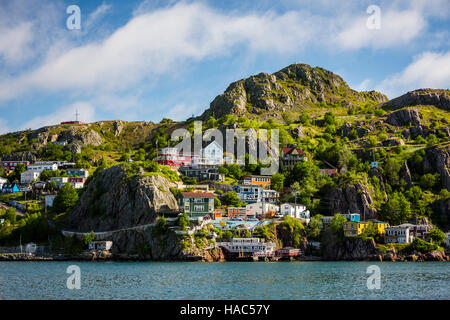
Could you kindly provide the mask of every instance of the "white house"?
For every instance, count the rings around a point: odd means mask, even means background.
[[[68,181],[69,177],[51,177],[51,181],[53,181],[55,182],[57,187],[60,188],[61,188],[65,185],[64,184],[68,183]]]
[[[4,187],[2,186],[8,184],[8,180],[4,178],[0,177],[0,189],[1,189]]]
[[[89,248],[89,250],[110,250],[112,246],[113,242],[111,241],[91,241],[88,246]]]
[[[410,228],[407,226],[390,226],[392,227],[385,228],[385,242],[388,243],[408,243],[412,242],[413,238],[413,237],[410,232]]]
[[[72,182],[68,182],[72,185],[73,188],[78,189],[82,189],[84,187],[84,183],[83,182],[75,181],[70,181]]]
[[[203,165],[223,165],[223,148],[215,141],[210,142],[206,147],[201,150],[201,154],[200,157],[196,156],[192,157],[192,167],[197,167]]]
[[[262,202],[256,202],[258,203],[254,203],[246,205],[246,212],[247,216],[258,216],[263,215],[263,216],[269,213],[278,213],[279,211],[279,206],[271,203],[267,203],[267,202],[263,204]]]
[[[58,170],[58,165],[55,163],[50,164],[50,163],[48,164],[34,164],[28,165],[27,169],[41,172],[45,170],[50,170],[54,171]]]
[[[302,204],[285,203],[281,205],[280,209],[280,213],[284,216],[289,216],[294,218],[303,219],[304,219],[309,223],[310,218],[310,214],[309,210],[306,210],[306,206]]]
[[[40,175],[41,172],[36,170],[28,170],[22,173],[21,172],[21,176],[20,180],[21,184],[29,184],[34,181],[38,179],[39,179]]]

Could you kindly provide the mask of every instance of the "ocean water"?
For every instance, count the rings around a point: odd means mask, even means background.
[[[383,262],[378,263],[370,262],[235,262],[217,263],[177,262],[0,262],[0,299],[167,299],[346,299],[350,300],[369,299],[450,299],[450,262],[423,262],[417,263]],[[67,289],[67,279],[72,275],[66,272],[70,264],[80,267],[80,289]],[[373,264],[380,268],[380,289],[368,289],[367,280],[371,275],[366,269]]]

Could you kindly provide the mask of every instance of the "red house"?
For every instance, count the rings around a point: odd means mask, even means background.
[[[190,155],[180,155],[177,148],[172,148],[166,147],[168,148],[163,148],[159,151],[155,160],[157,162],[160,164],[174,167],[189,166],[191,165],[192,160],[192,156]]]
[[[2,166],[4,170],[9,171],[13,171],[18,164],[23,164],[26,166],[27,166],[31,163],[28,161],[2,161]]]

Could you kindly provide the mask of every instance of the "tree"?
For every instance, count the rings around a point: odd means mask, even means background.
[[[337,235],[343,235],[344,224],[348,221],[347,220],[345,217],[338,213],[336,213],[330,223],[330,228],[333,233]]]
[[[323,216],[319,214],[312,216],[309,223],[307,226],[306,230],[306,234],[308,239],[317,239],[319,236],[321,231],[320,227],[322,226],[322,223],[320,219]]]
[[[336,125],[336,119],[334,114],[330,111],[329,111],[325,113],[324,117],[324,121],[325,125]]]
[[[240,207],[244,206],[244,205],[238,197],[235,191],[228,191],[224,193],[221,198],[221,202],[223,205],[235,207]]]
[[[233,234],[230,230],[226,230],[223,234],[224,238],[229,239],[233,238]]]
[[[186,213],[183,213],[178,217],[177,224],[180,228],[182,230],[186,230],[190,223],[189,224],[189,219]]]
[[[17,217],[16,213],[16,209],[13,207],[9,207],[6,211],[6,218],[11,224],[15,224],[16,222]]]
[[[439,139],[433,134],[430,134],[427,138],[427,146],[430,147],[439,143]]]
[[[401,168],[401,163],[393,158],[388,158],[385,163],[384,168],[384,172],[391,185],[397,185],[399,182],[399,172]]]
[[[161,216],[158,220],[156,224],[156,226],[155,230],[157,235],[160,235],[165,233],[168,229],[167,223],[165,217],[163,216]]]
[[[405,197],[403,193],[398,192],[394,192],[391,198],[383,205],[382,210],[382,217],[390,222],[391,225],[396,225],[407,222],[407,220],[411,215],[411,206],[409,201]]]
[[[218,208],[221,207],[221,201],[216,197],[214,197],[214,208]]]
[[[95,240],[95,235],[94,231],[92,231],[89,233],[84,234],[83,239],[84,244],[87,245],[91,242]]]
[[[69,184],[64,184],[64,185],[58,193],[54,200],[54,204],[53,206],[56,211],[56,212],[61,213],[70,211],[75,205],[77,203],[78,199],[78,194],[75,188],[71,187],[73,186]]]
[[[284,184],[285,177],[283,174],[279,173],[276,173],[272,175],[271,184],[272,189],[273,189],[279,192],[282,192]]]
[[[26,166],[22,163],[18,163],[20,164],[17,164],[13,172],[8,178],[11,183],[15,181],[20,181],[21,177],[21,174],[26,171]]]
[[[228,164],[225,166],[228,171],[228,175],[236,179],[240,179],[240,178],[243,174],[241,168],[238,164]]]
[[[420,177],[420,184],[423,189],[427,189],[429,190],[433,188],[435,186],[438,175],[434,175],[430,173],[428,173]]]
[[[311,118],[308,112],[304,110],[303,110],[299,116],[299,122],[304,125],[309,125],[311,120]]]
[[[443,241],[444,241],[446,237],[445,233],[441,230],[437,228],[433,228],[429,233],[428,236],[431,241],[431,243],[433,243],[437,245],[441,245]]]

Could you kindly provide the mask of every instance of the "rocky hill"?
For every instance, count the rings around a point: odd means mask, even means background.
[[[385,103],[384,106],[387,108],[401,108],[405,106],[428,105],[433,105],[444,110],[449,111],[450,109],[450,90],[436,89],[419,89],[407,93],[391,100]]]
[[[281,173],[285,179],[282,191],[289,189],[293,182],[299,182],[301,187],[299,198],[310,206],[312,212],[327,215],[338,213],[357,212],[366,218],[380,218],[393,196],[404,195],[409,203],[412,214],[418,214],[433,220],[446,228],[450,227],[449,205],[450,199],[446,191],[450,191],[450,165],[449,90],[431,89],[416,90],[389,101],[384,94],[376,92],[358,92],[350,88],[341,77],[325,69],[302,64],[293,64],[272,74],[262,73],[234,82],[211,102],[210,108],[201,115],[204,130],[217,126],[223,133],[230,128],[275,128],[280,130],[280,147],[296,145],[304,150],[311,166]],[[88,168],[91,174],[100,166],[110,167],[96,174],[88,184],[75,208],[67,215],[66,224],[72,229],[87,232],[91,230],[106,231],[154,222],[160,209],[177,209],[177,204],[169,188],[174,185],[163,176],[155,173],[130,174],[124,166],[130,155],[136,165],[142,165],[155,157],[157,148],[166,147],[173,130],[182,127],[192,129],[194,118],[179,123],[164,118],[160,123],[116,121],[101,121],[88,124],[48,126],[37,130],[26,130],[0,136],[0,159],[5,160],[67,160],[75,162],[78,167]],[[245,166],[235,172],[228,171],[227,182],[237,183],[240,174],[258,174],[258,166]],[[336,168],[339,174],[323,177],[318,169]],[[289,191],[282,195],[284,202],[294,201]],[[139,241],[143,235],[147,240],[151,234],[129,234]],[[124,251],[129,249],[124,239],[117,239]],[[379,166],[372,169],[372,161],[378,162]]]
[[[388,97],[375,91],[367,92],[358,92],[351,89],[341,77],[329,71],[319,67],[314,67],[304,64],[293,64],[273,74],[262,73],[234,82],[226,89],[224,93],[216,97],[211,103],[209,109],[204,112],[200,119],[206,120],[210,115],[219,118],[227,114],[241,115],[248,114],[261,114],[265,112],[275,116],[281,112],[293,112],[312,106],[317,103],[333,104],[338,103],[342,106],[347,107],[360,105],[368,103],[375,104],[386,102]]]
[[[99,231],[109,231],[141,225],[153,223],[158,216],[158,212],[178,209],[177,201],[169,190],[170,188],[176,186],[165,178],[157,174],[148,176],[134,175],[130,176],[122,165],[117,165],[102,171],[88,183],[87,188],[76,206],[67,217],[65,224],[70,229],[84,232],[88,232],[92,230]]]

